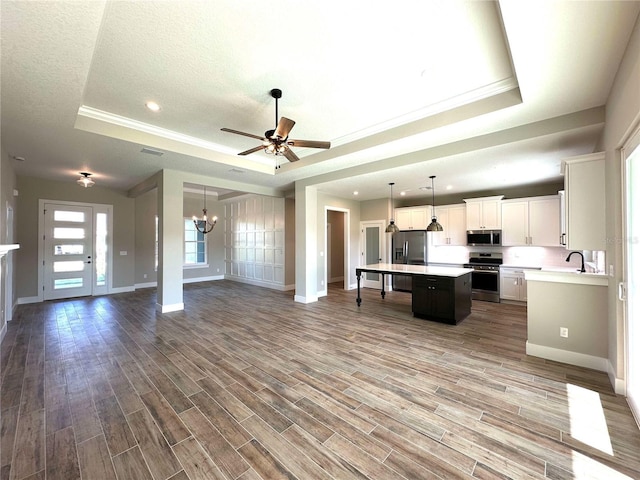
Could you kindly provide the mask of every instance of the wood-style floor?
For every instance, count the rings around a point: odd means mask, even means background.
[[[133,293],[20,306],[1,347],[1,479],[136,479],[305,479],[554,478],[640,478],[640,434],[624,399],[614,394],[604,373],[525,356],[526,310],[521,306],[474,302],[472,315],[455,327],[411,317],[410,295],[391,291],[383,301],[377,291],[365,290],[361,308],[356,307],[355,293],[330,287],[329,296],[309,305],[294,303],[291,294],[225,281],[185,285],[185,312],[156,314],[154,288]]]

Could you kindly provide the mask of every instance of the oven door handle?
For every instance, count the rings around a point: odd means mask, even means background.
[[[487,274],[494,275],[499,275],[499,271],[487,270],[473,270],[472,274],[475,273]]]

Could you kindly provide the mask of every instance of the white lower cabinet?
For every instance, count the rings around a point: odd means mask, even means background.
[[[524,273],[525,269],[519,268],[500,268],[500,298],[504,300],[509,300],[527,302],[527,285]]]

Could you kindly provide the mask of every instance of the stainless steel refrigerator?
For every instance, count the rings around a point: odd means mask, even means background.
[[[427,232],[424,230],[412,230],[410,231],[401,231],[393,234],[392,239],[392,263],[399,264],[427,265]],[[393,290],[399,290],[411,292],[412,288],[412,280],[411,276],[397,275],[392,275],[392,286]]]

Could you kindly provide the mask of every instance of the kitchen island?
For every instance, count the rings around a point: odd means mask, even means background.
[[[379,273],[382,277],[382,284],[381,297],[385,299],[385,275],[407,275],[412,277],[412,311],[415,316],[452,324],[456,324],[470,314],[471,306],[471,273],[473,269],[435,266],[394,264],[383,263],[356,267],[357,289],[357,305],[361,306],[360,284],[362,272]]]

